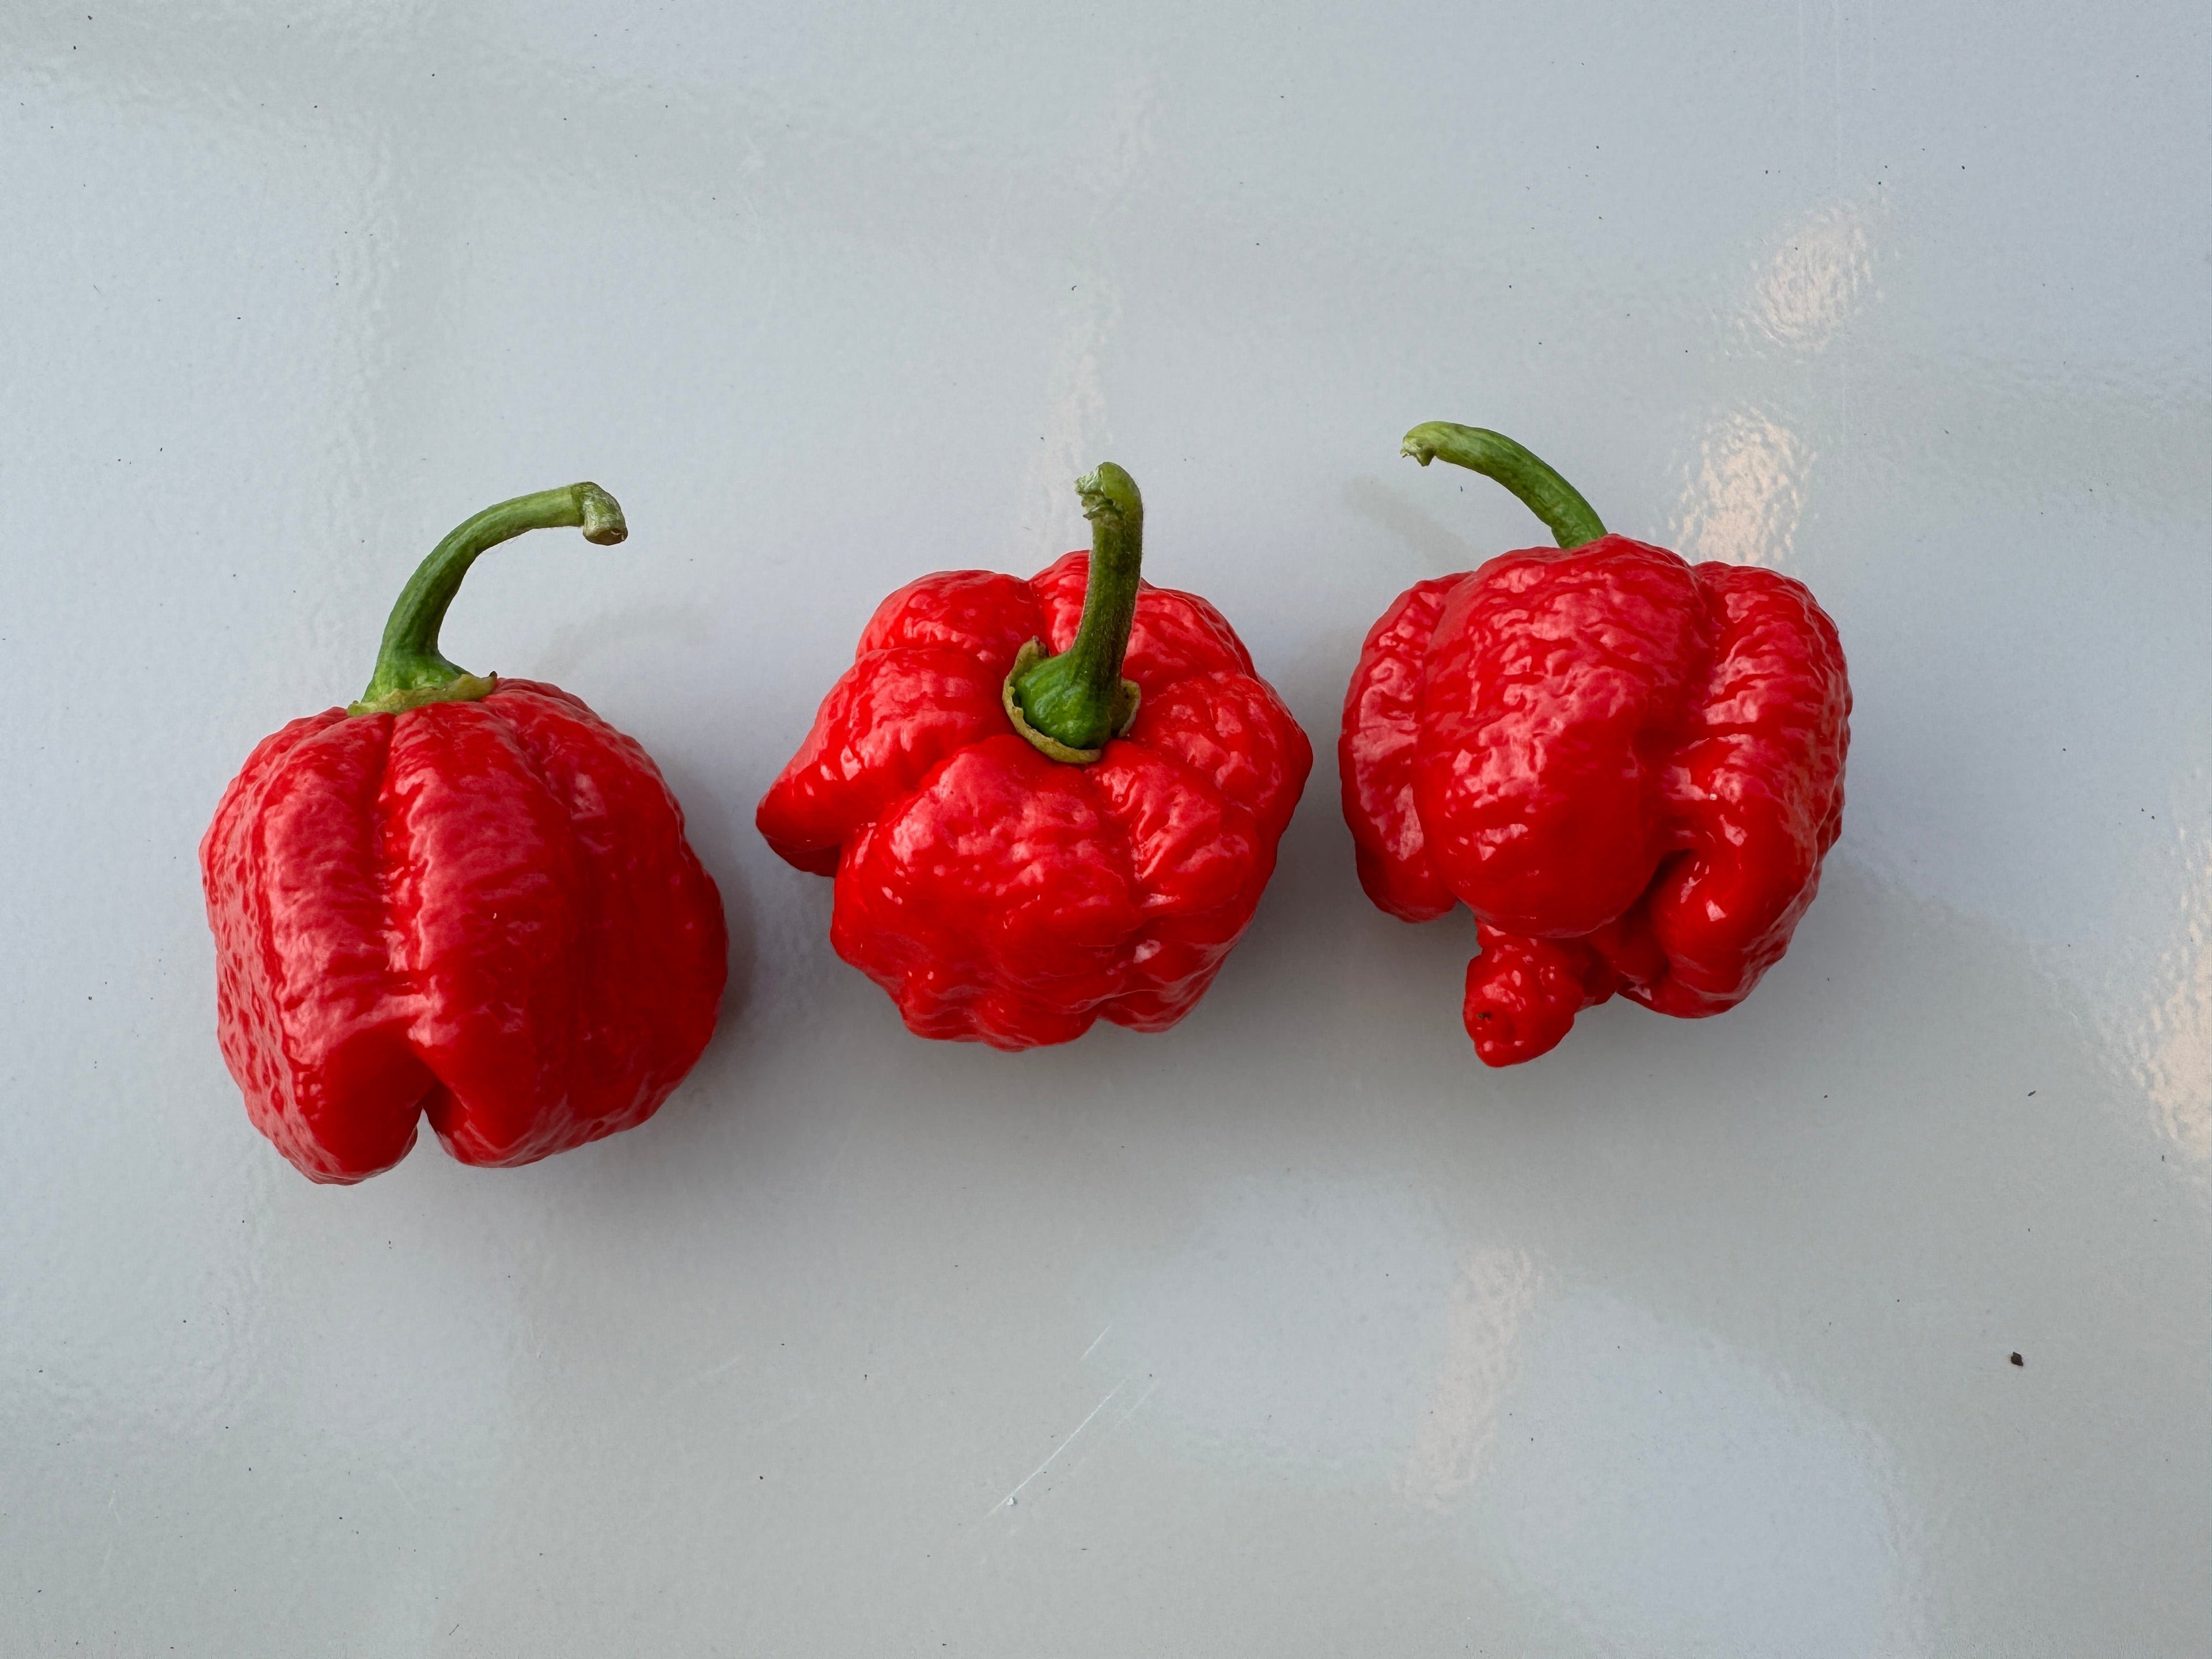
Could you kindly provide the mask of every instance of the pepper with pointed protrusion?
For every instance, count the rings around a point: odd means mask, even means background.
[[[410,1151],[424,1115],[454,1157],[474,1165],[525,1164],[644,1121],[691,1068],[714,1030],[726,977],[726,939],[719,894],[685,840],[681,811],[643,750],[550,684],[468,674],[438,652],[440,626],[469,566],[486,550],[533,528],[578,526],[592,543],[617,544],[627,533],[619,507],[596,484],[582,483],[501,502],[461,524],[422,562],[394,606],[370,684],[358,702],[294,721],[258,745],[226,792],[199,850],[208,913],[216,943],[221,1047],[255,1125],[311,1180],[354,1182],[392,1166]]]
[[[1735,1006],[1785,951],[1840,827],[1850,695],[1837,629],[1802,584],[1761,567],[1687,562],[1668,550],[1607,532],[1585,500],[1534,453],[1495,432],[1432,422],[1407,434],[1403,452],[1424,464],[1438,457],[1498,479],[1538,514],[1559,546],[1504,553],[1471,572],[1415,584],[1371,629],[1346,694],[1339,750],[1343,804],[1364,887],[1377,906],[1408,921],[1429,921],[1464,902],[1476,916],[1480,953],[1469,963],[1462,1013],[1480,1059],[1498,1066],[1535,1058],[1561,1041],[1579,1011],[1618,993],[1666,1014],[1695,1018]]]
[[[1249,922],[1310,767],[1310,744],[1221,615],[1203,599],[1140,580],[1143,505],[1128,473],[1106,463],[1077,483],[1094,535],[1092,553],[1071,552],[1030,580],[976,569],[933,574],[898,590],[879,606],[862,634],[854,660],[821,705],[811,731],[759,805],[757,823],[775,850],[797,867],[836,878],[830,941],[839,955],[885,988],[916,1034],[1019,1049],[1079,1037],[1099,1018],[1141,1030],[1164,1030],[1194,1006]]]

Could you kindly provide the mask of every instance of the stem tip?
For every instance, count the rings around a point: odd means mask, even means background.
[[[1084,516],[1095,523],[1104,517],[1127,521],[1142,517],[1142,501],[1133,478],[1119,465],[1106,461],[1075,482]]]
[[[627,537],[627,526],[622,509],[614,498],[594,483],[586,482],[574,486],[581,514],[581,532],[587,542],[604,546],[622,543]]]

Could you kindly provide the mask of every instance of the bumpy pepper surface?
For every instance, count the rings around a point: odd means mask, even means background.
[[[1836,628],[1802,584],[1762,568],[1686,562],[1671,551],[1607,532],[1577,493],[1534,455],[1498,434],[1436,422],[1409,433],[1404,451],[1425,465],[1435,455],[1498,477],[1547,520],[1560,547],[1507,551],[1470,573],[1418,583],[1394,603],[1370,631],[1346,695],[1340,744],[1342,797],[1364,888],[1379,908],[1409,921],[1430,921],[1463,902],[1476,915],[1480,951],[1468,969],[1462,1017],[1483,1062],[1507,1066],[1544,1054],[1564,1037],[1577,1012],[1618,993],[1665,1014],[1697,1018],[1734,1007],[1780,957],[1817,889],[1821,860],[1839,830],[1850,696]]]
[[[1030,580],[975,569],[927,575],[887,598],[864,630],[854,660],[823,702],[810,734],[759,805],[758,828],[786,860],[836,880],[830,939],[840,956],[886,988],[916,1034],[1016,1049],[1073,1040],[1100,1018],[1145,1031],[1170,1027],[1197,1002],[1252,917],[1311,764],[1310,744],[1218,612],[1200,598],[1140,582],[1141,502],[1128,474],[1109,463],[1079,482],[1095,548],[1068,554]]]
[[[217,945],[219,1041],[253,1122],[311,1180],[351,1183],[392,1167],[410,1150],[424,1115],[453,1157],[471,1164],[521,1164],[638,1124],[652,1115],[696,1060],[714,1030],[726,973],[726,932],[718,892],[686,842],[680,810],[642,749],[552,685],[465,674],[436,652],[438,627],[468,565],[483,550],[530,528],[579,525],[594,543],[623,539],[620,509],[594,485],[582,484],[511,501],[466,521],[424,562],[393,611],[375,675],[362,702],[295,720],[258,745],[225,793],[199,849],[208,913]]]

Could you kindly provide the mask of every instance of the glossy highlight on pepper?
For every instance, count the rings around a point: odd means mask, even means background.
[[[835,878],[832,947],[889,992],[915,1034],[1018,1049],[1073,1040],[1100,1018],[1140,1030],[1165,1030],[1196,1004],[1250,921],[1311,765],[1310,745],[1224,617],[1202,599],[1140,580],[1144,505],[1130,475],[1109,462],[1077,483],[1094,540],[1028,580],[978,569],[925,575],[885,599],[863,631],[854,661],[822,703],[810,733],[761,802],[756,822],[774,850],[799,868]]]
[[[298,1169],[318,1182],[354,1182],[395,1165],[411,1147],[424,1116],[455,1158],[471,1164],[520,1165],[644,1121],[691,1068],[714,1031],[727,966],[720,895],[685,840],[682,812],[644,750],[553,685],[467,673],[438,652],[439,626],[469,567],[482,552],[530,529],[570,526],[602,545],[626,536],[621,508],[597,485],[583,483],[500,503],[459,526],[420,566],[393,609],[372,679],[358,702],[293,721],[258,746],[225,793],[199,849],[208,914],[217,946],[218,1038],[253,1122]]]
[[[1339,747],[1342,799],[1363,885],[1376,906],[1408,921],[1430,921],[1463,902],[1476,915],[1480,952],[1468,965],[1462,1013],[1480,1059],[1494,1066],[1528,1060],[1558,1044],[1580,1011],[1620,994],[1664,1014],[1698,1018],[1735,1007],[1780,957],[1818,888],[1821,860],[1840,830],[1851,694],[1836,627],[1802,583],[1759,567],[1688,562],[1668,550],[1607,532],[1592,508],[1557,472],[1511,439],[1482,429],[1432,422],[1407,433],[1403,451],[1425,465],[1439,457],[1500,481],[1544,520],[1559,547],[1504,552],[1474,571],[1415,584],[1371,628],[1346,693]]]

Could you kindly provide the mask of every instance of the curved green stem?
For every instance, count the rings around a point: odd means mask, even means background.
[[[453,530],[416,568],[391,611],[371,681],[360,701],[348,706],[349,714],[393,712],[437,702],[476,700],[490,693],[495,679],[472,675],[442,656],[438,647],[439,633],[449,606],[475,558],[493,547],[535,528],[580,527],[586,540],[601,545],[620,543],[628,534],[622,510],[611,496],[588,481],[509,500],[480,512]]]
[[[1494,431],[1440,422],[1419,424],[1406,434],[1401,451],[1425,465],[1437,457],[1493,478],[1514,494],[1546,525],[1561,548],[1578,547],[1607,533],[1593,507],[1561,475],[1521,444]]]
[[[1108,738],[1126,731],[1135,714],[1139,689],[1121,676],[1139,585],[1144,507],[1134,481],[1124,469],[1109,461],[1076,482],[1085,515],[1091,521],[1093,543],[1085,604],[1076,638],[1066,651],[1048,658],[1037,640],[1024,645],[1005,683],[1004,703],[1018,731],[1042,751],[1057,759],[1083,764],[1098,758]]]

